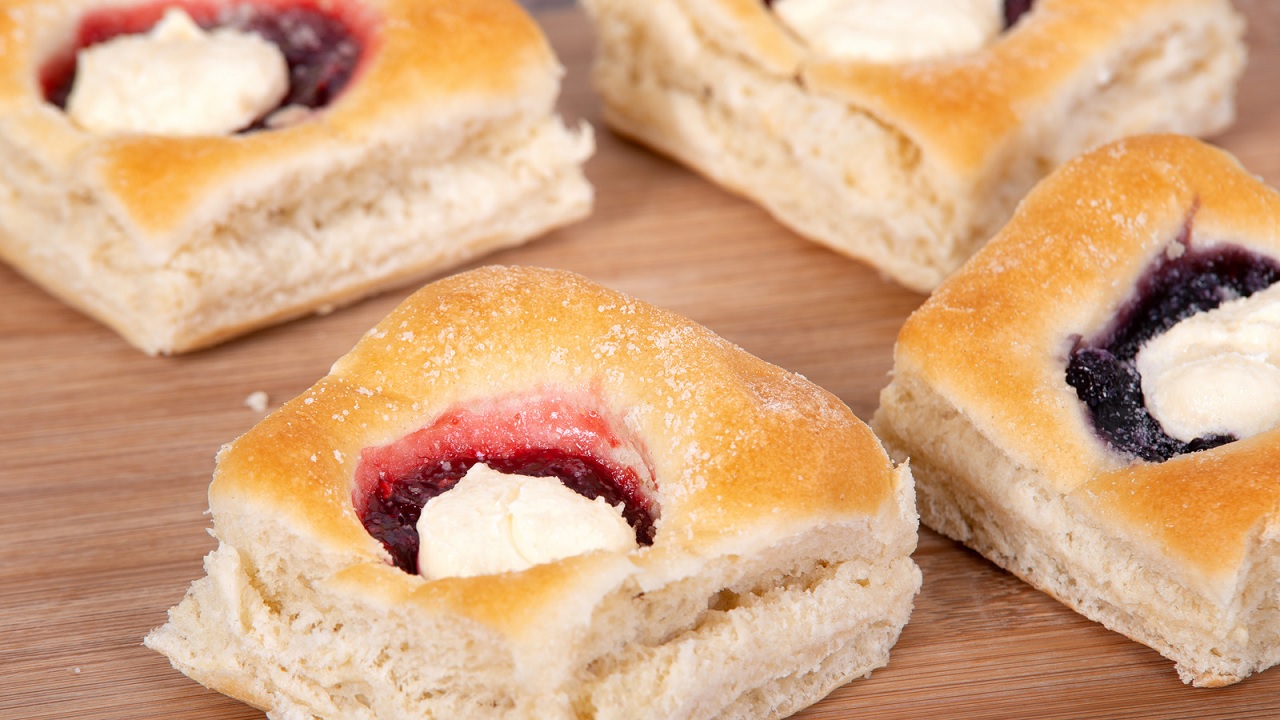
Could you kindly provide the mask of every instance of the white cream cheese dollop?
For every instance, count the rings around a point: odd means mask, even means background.
[[[1003,0],[777,0],[772,7],[778,19],[816,52],[829,57],[876,62],[904,62],[964,53],[980,48],[989,42],[1003,30]]]
[[[504,474],[478,463],[452,488],[426,502],[417,525],[420,538],[418,569],[423,578],[464,577],[514,571],[596,550],[626,551],[636,548],[635,532],[622,516],[621,509],[610,505],[602,498],[590,500],[566,487],[558,478]]]
[[[1280,425],[1280,283],[1250,296],[1225,302],[1214,310],[1193,315],[1146,343],[1135,358],[1147,408],[1170,436],[1186,442],[1208,434],[1230,434],[1241,440]]]
[[[85,49],[78,54],[76,77],[67,102],[67,112],[75,123],[93,133],[141,133],[188,136],[232,133],[245,127],[280,104],[289,89],[289,70],[284,56],[274,44],[257,35],[223,27],[206,33],[184,11],[172,7],[152,30],[145,34],[123,35]]]

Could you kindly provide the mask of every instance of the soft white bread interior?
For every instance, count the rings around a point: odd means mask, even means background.
[[[352,80],[331,105],[297,125],[236,135],[184,137],[87,133],[43,97],[39,70],[70,43],[83,19],[112,5],[104,0],[7,3],[0,28],[5,49],[0,75],[0,257],[65,301],[106,323],[147,354],[186,352],[290,317],[331,308],[430,275],[479,255],[528,240],[588,214],[593,193],[580,168],[594,147],[589,127],[570,129],[553,113],[562,71],[536,23],[512,0],[360,0],[352,6],[364,52]]]
[[[876,438],[838,399],[799,377],[757,359],[689,321],[564,272],[490,267],[444,279],[419,291],[369,333],[325,378],[221,451],[209,497],[218,549],[206,558],[206,573],[146,642],[192,679],[267,710],[273,718],[639,718],[782,718],[818,700],[836,687],[882,666],[909,616],[921,575],[912,560],[917,524],[910,471],[891,464]],[[366,451],[494,398],[546,398],[586,409],[628,442],[658,516],[653,544],[628,552],[598,551],[505,574],[430,579],[398,569],[357,518],[355,473]]]
[[[908,288],[931,290],[1003,225],[1022,196],[1053,167],[1098,144],[1141,132],[1213,133],[1234,118],[1234,86],[1244,64],[1243,22],[1226,0],[1041,0],[1008,31],[976,52],[934,60],[883,64],[836,60],[818,55],[785,29],[760,0],[584,0],[599,35],[595,79],[610,127],[685,163],[724,186],[754,200],[797,233],[868,263]]]
[[[897,341],[892,381],[882,392],[873,426],[896,460],[912,462],[922,522],[970,547],[1081,613],[1172,658],[1183,681],[1205,687],[1226,686],[1280,661],[1280,429],[1155,463],[1119,451],[1101,438],[1065,372],[1073,343],[1101,332],[1129,305],[1155,262],[1187,252],[1229,245],[1280,263],[1280,197],[1225,153],[1190,138],[1154,135],[1111,144],[1067,164],[1036,187],[1004,230],[939,288],[906,323]]]

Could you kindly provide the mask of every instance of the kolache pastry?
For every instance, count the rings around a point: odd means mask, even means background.
[[[188,0],[184,1],[6,0],[0,4],[0,153],[5,169],[0,176],[0,258],[63,300],[117,330],[125,339],[150,354],[187,352],[293,316],[322,311],[531,238],[586,215],[593,195],[580,167],[594,147],[589,128],[569,129],[554,111],[562,70],[540,30],[514,0]]]
[[[1280,286],[1280,197],[1222,151],[1183,136],[1143,136],[1103,147],[1065,165],[1037,186],[1008,225],[908,319],[897,341],[892,378],[871,423],[896,460],[910,459],[923,523],[969,546],[1080,613],[1173,659],[1183,682],[1210,687],[1228,685],[1280,661]]]
[[[221,450],[208,496],[218,548],[205,559],[206,574],[145,642],[198,682],[264,709],[274,718],[772,718],[788,715],[885,663],[911,609],[921,577],[911,558],[918,529],[910,471],[893,465],[874,436],[837,398],[796,375],[757,359],[688,320],[561,271],[487,267],[428,284],[375,327],[323,379]]]
[[[931,290],[1008,220],[1018,200],[1051,169],[1097,144],[1142,132],[1211,133],[1228,125],[1234,116],[1234,86],[1244,63],[1243,22],[1227,0],[682,0],[583,0],[599,33],[595,83],[603,99],[604,117],[613,129],[690,166],[718,183],[756,202],[796,233],[870,264],[908,289]]]

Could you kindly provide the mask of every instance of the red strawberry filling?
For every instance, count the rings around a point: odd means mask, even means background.
[[[47,62],[40,70],[40,80],[45,100],[64,110],[76,77],[76,58],[79,51],[122,35],[145,33],[151,29],[169,8],[178,7],[186,11],[204,30],[225,27],[256,33],[279,48],[289,67],[289,91],[276,109],[292,106],[318,110],[330,104],[349,83],[358,69],[363,52],[372,43],[373,23],[369,13],[349,3],[320,3],[315,0],[257,0],[253,2],[214,3],[193,0],[186,2],[159,2],[128,7],[104,8],[90,12],[81,19],[71,46]],[[261,129],[268,113],[245,130]]]
[[[602,496],[610,505],[623,505],[623,516],[635,530],[638,545],[652,545],[658,508],[652,497],[652,475],[638,444],[617,431],[605,416],[580,403],[557,397],[526,397],[490,402],[481,407],[457,408],[442,415],[428,426],[387,445],[363,449],[357,469],[353,502],[365,528],[391,555],[396,566],[416,575],[419,540],[416,524],[427,501],[451,488],[475,464],[482,463],[507,474],[556,477],[572,490],[589,499]]]

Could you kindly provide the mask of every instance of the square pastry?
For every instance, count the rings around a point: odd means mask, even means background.
[[[1006,227],[909,317],[897,341],[892,379],[872,423],[896,460],[911,459],[923,523],[965,544],[1091,619],[1137,640],[1175,661],[1183,682],[1210,687],[1231,684],[1280,660],[1280,197],[1221,151],[1184,136],[1144,136],[1105,146],[1063,166],[1035,188]]]
[[[563,272],[489,266],[436,282],[419,291],[368,333],[323,379],[220,451],[208,498],[219,547],[204,561],[207,572],[146,642],[193,679],[283,717],[346,720],[385,718],[774,718],[788,715],[885,663],[910,613],[921,575],[911,559],[918,527],[910,472],[892,464],[874,435],[839,399],[797,376],[757,359],[690,321]]]
[[[286,318],[333,307],[519,242],[585,216],[592,194],[580,167],[593,148],[589,130],[569,130],[553,112],[562,70],[540,30],[514,0],[196,0],[122,3],[115,0],[5,0],[0,6],[0,158],[0,257],[52,293],[111,327],[148,354],[189,351]]]
[[[931,290],[1008,220],[1018,200],[1053,167],[1098,144],[1141,132],[1212,133],[1234,119],[1234,85],[1244,65],[1243,21],[1225,0],[745,0],[583,0],[597,27],[599,51],[594,77],[611,127],[691,166],[715,181],[755,201],[797,233],[872,265],[907,288]]]

